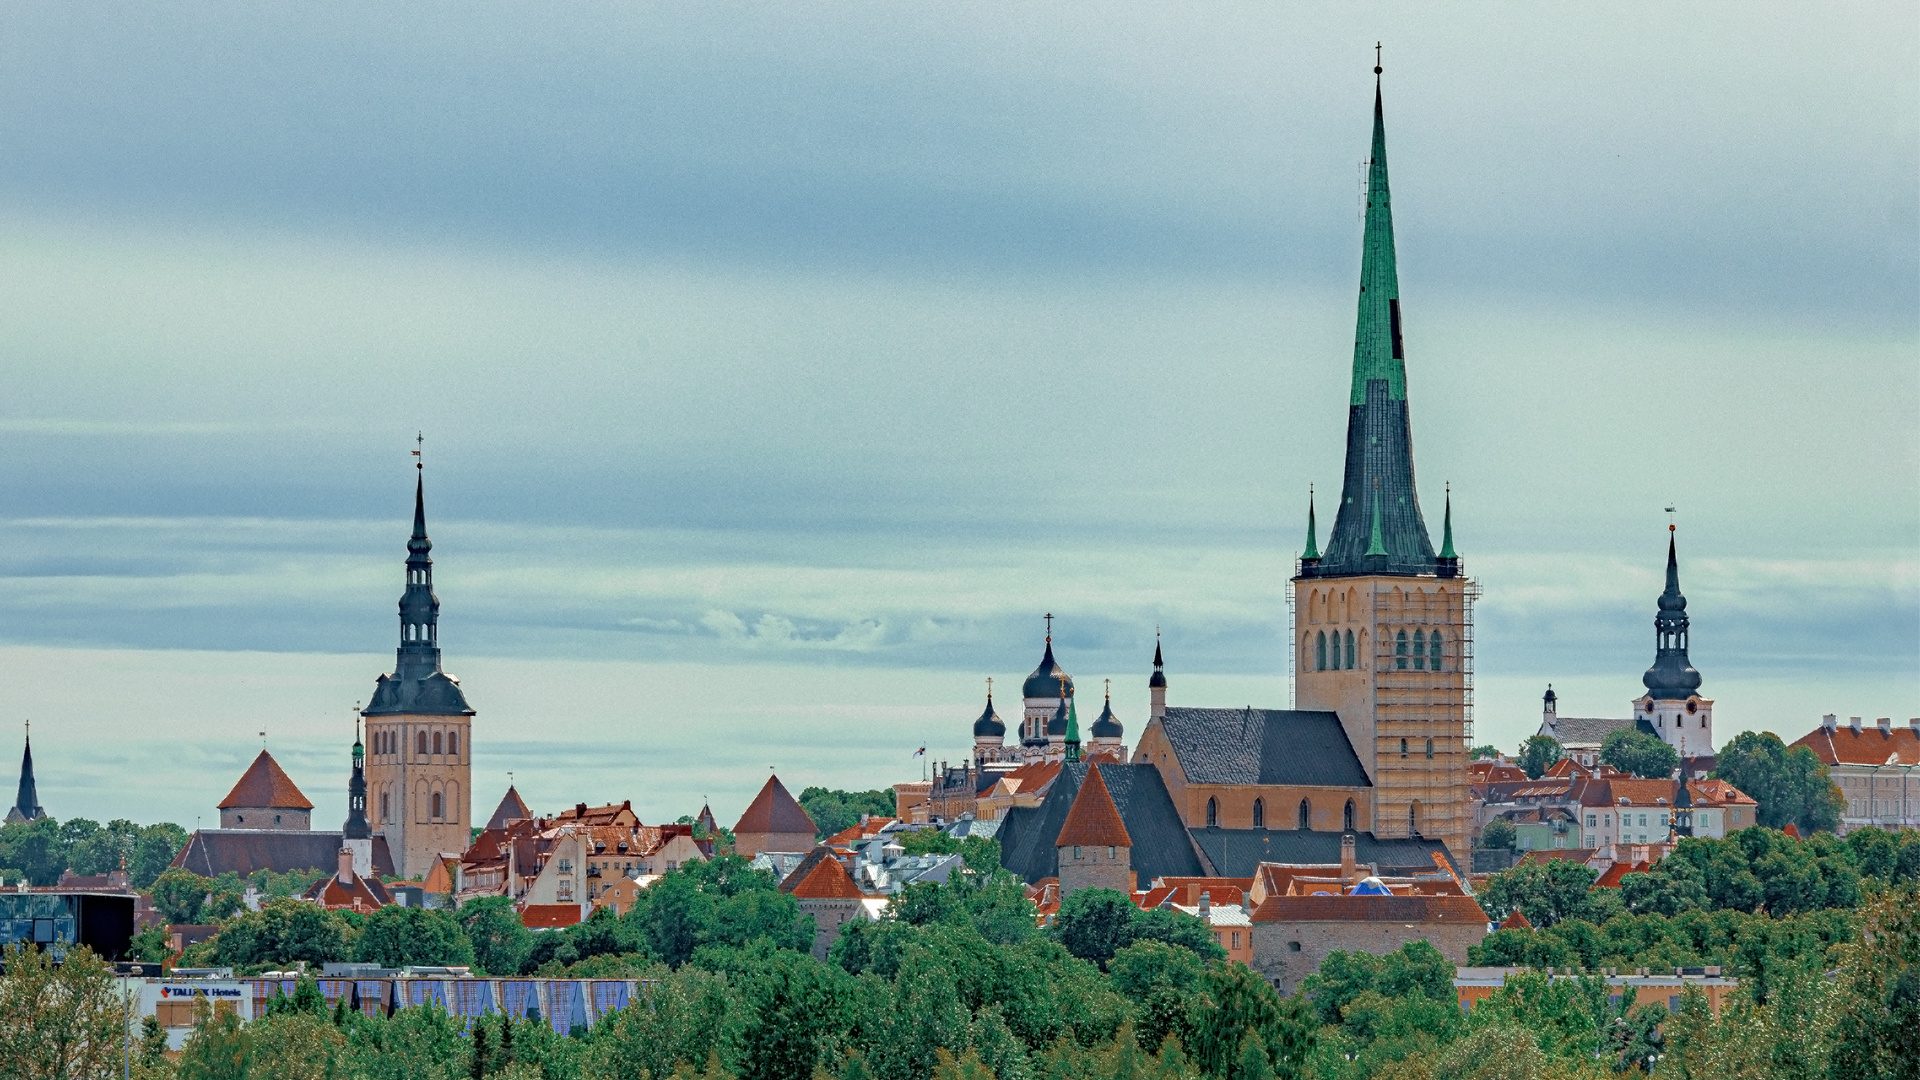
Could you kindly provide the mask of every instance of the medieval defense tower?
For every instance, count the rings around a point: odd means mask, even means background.
[[[1436,554],[1418,504],[1413,467],[1401,306],[1398,290],[1378,66],[1344,477],[1336,519],[1324,553],[1318,546],[1311,501],[1307,542],[1293,584],[1296,709],[1335,711],[1375,790],[1370,829],[1377,837],[1419,836],[1443,840],[1453,852],[1469,851],[1468,766],[1471,733],[1472,609],[1478,587],[1463,576],[1453,547],[1449,497],[1441,547]]]
[[[361,712],[366,721],[365,812],[373,827],[383,832],[399,876],[410,879],[423,873],[436,853],[465,851],[471,822],[471,721],[475,711],[469,707],[456,677],[443,671],[437,639],[438,598],[433,594],[431,548],[425,527],[423,479],[417,479],[413,532],[408,544],[405,591],[399,603],[400,639],[394,672],[380,676],[371,703]]]

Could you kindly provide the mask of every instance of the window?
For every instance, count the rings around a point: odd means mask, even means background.
[[[433,754],[438,755],[443,753],[442,738],[442,733],[437,731],[432,735]]]
[[[1298,952],[1302,951],[1302,946],[1300,941],[1289,941],[1287,947],[1289,952]]]
[[[1395,668],[1402,670],[1408,668],[1408,643],[1406,631],[1402,630],[1397,633],[1395,651]]]
[[[1419,802],[1415,801],[1409,805],[1408,812],[1408,828],[1410,835],[1418,836],[1420,832],[1418,820]]]
[[[1082,857],[1080,846],[1075,845],[1073,849],[1073,858],[1077,861]]]
[[[1440,631],[1435,630],[1429,636],[1429,658],[1431,670],[1439,671],[1443,669],[1442,660],[1442,648]]]
[[[437,820],[443,816],[443,810],[442,795],[436,791],[431,797],[431,817]]]
[[[1214,827],[1218,825],[1217,814],[1217,801],[1211,797],[1206,804],[1206,823],[1207,827]]]
[[[1408,741],[1404,738],[1400,740],[1399,751],[1401,758],[1407,757],[1409,752]]]
[[[1231,947],[1237,951],[1240,947],[1240,932],[1234,931],[1231,935],[1232,945]]]
[[[1355,807],[1354,803],[1350,798],[1345,805],[1343,815],[1343,829],[1347,831],[1352,831],[1355,826]]]
[[[1109,857],[1110,861],[1117,859],[1117,847],[1109,845]]]
[[[1732,823],[1737,824],[1741,821],[1742,810],[1736,808],[1729,811],[1729,819]]]
[[[383,822],[391,820],[391,798],[390,793],[382,793],[380,803],[380,817]]]
[[[1430,760],[1434,758],[1434,741],[1430,738],[1425,741],[1425,757]]]
[[[1316,633],[1315,646],[1315,670],[1324,671],[1327,667],[1326,635],[1324,631]]]
[[[1596,826],[1596,815],[1592,814],[1586,814],[1586,825],[1588,828],[1592,828]]]
[[[1349,670],[1354,669],[1356,656],[1355,651],[1355,641],[1353,632],[1349,629],[1345,634],[1345,668]]]
[[[1413,643],[1412,652],[1414,670],[1424,670],[1426,665],[1425,654],[1425,636],[1422,631],[1416,630],[1413,636]]]
[[[458,750],[459,734],[456,732],[450,732],[448,736],[447,750],[448,754],[458,756]]]
[[[418,755],[424,757],[428,751],[427,733],[424,731],[417,732],[417,751]]]
[[[1298,808],[1298,826],[1299,830],[1308,830],[1311,826],[1311,809],[1309,800],[1302,799]]]

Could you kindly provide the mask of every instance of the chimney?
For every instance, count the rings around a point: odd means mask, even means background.
[[[1920,736],[1920,717],[1914,717],[1909,720],[1910,731]]]
[[[1822,727],[1829,733],[1835,732],[1837,726],[1837,718],[1835,714],[1825,714],[1822,721]]]
[[[1891,731],[1891,719],[1888,717],[1881,717],[1876,720],[1876,724],[1883,737],[1890,737]]]
[[[1197,916],[1202,919],[1210,921],[1210,894],[1203,891],[1200,896],[1197,908]]]
[[[1860,734],[1862,724],[1861,717],[1854,716],[1849,718],[1849,725],[1851,732],[1855,735]]]
[[[1347,832],[1342,834],[1341,847],[1341,877],[1344,882],[1350,882],[1356,878],[1355,839],[1353,832]]]
[[[342,888],[351,889],[354,881],[353,860],[353,853],[351,849],[343,846],[338,852],[338,862],[337,879]]]

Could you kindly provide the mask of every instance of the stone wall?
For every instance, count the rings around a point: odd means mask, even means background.
[[[1125,847],[1097,847],[1058,847],[1060,893],[1063,898],[1083,888],[1108,888],[1131,894],[1135,889],[1135,876],[1130,867],[1130,849]]]
[[[1429,941],[1454,965],[1467,964],[1469,946],[1482,940],[1488,933],[1487,917],[1470,897],[1458,896],[1418,897],[1312,896],[1270,898],[1254,915],[1252,967],[1284,994],[1290,994],[1336,949],[1384,954],[1416,939]]]
[[[846,923],[856,918],[864,917],[861,902],[851,898],[824,898],[820,899],[801,899],[798,903],[799,908],[814,920],[816,931],[812,952],[816,958],[825,961],[832,945],[840,935]]]

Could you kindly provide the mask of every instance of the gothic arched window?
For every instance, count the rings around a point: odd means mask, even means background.
[[[1345,668],[1349,670],[1354,669],[1356,660],[1355,649],[1355,639],[1352,631],[1348,629],[1345,633]]]
[[[1410,835],[1416,836],[1420,835],[1418,816],[1420,805],[1417,800],[1409,805],[1408,812],[1408,828]]]
[[[1327,666],[1326,635],[1323,631],[1316,634],[1315,645],[1315,670],[1320,671],[1326,670]]]
[[[1402,630],[1397,633],[1395,648],[1395,665],[1397,669],[1405,670],[1408,665],[1408,641],[1406,632]]]
[[[1434,745],[1433,741],[1430,737],[1425,744],[1425,757],[1430,760],[1434,757]]]
[[[1217,800],[1210,798],[1207,803],[1206,808],[1206,825],[1209,827],[1215,827],[1218,823],[1218,813]]]
[[[441,792],[434,792],[431,797],[431,818],[438,820],[443,816],[443,804]]]
[[[432,739],[433,753],[438,755],[443,753],[443,749],[442,734],[437,731],[433,733]]]
[[[1415,630],[1413,637],[1412,651],[1413,661],[1413,667],[1417,670],[1424,670],[1426,666],[1425,653],[1425,635],[1421,630]]]
[[[1262,799],[1256,798],[1253,805],[1253,826],[1256,828],[1265,828],[1264,803]]]
[[[421,731],[417,733],[417,752],[419,756],[425,756],[428,751],[428,739],[426,731]]]
[[[1352,831],[1355,827],[1355,804],[1350,798],[1345,805],[1343,813],[1343,829],[1347,831]]]
[[[1408,756],[1409,749],[1408,746],[1408,740],[1404,739],[1401,739],[1399,748],[1400,756],[1404,758]]]
[[[457,756],[458,752],[459,733],[455,732],[448,733],[447,754]]]
[[[380,799],[380,820],[384,822],[391,820],[391,798],[390,793],[383,792]]]
[[[1439,631],[1435,630],[1429,636],[1429,659],[1432,670],[1438,671],[1443,669],[1442,658],[1442,639]]]
[[[1302,798],[1298,810],[1298,829],[1307,831],[1311,826],[1311,809],[1309,800]]]

